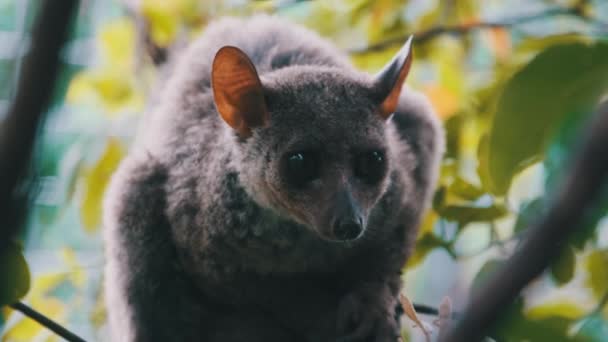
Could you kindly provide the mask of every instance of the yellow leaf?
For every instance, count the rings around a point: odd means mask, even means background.
[[[586,310],[574,302],[570,302],[567,298],[562,300],[546,303],[544,303],[541,305],[530,308],[526,313],[526,317],[527,317],[533,320],[538,320],[557,316],[572,319],[576,319],[580,317],[585,314]]]
[[[103,26],[99,35],[101,47],[101,52],[105,63],[113,67],[128,68],[132,68],[134,61],[135,35],[135,28],[132,20],[128,18],[124,17],[111,22]]]
[[[92,323],[94,327],[99,328],[107,321],[107,310],[105,304],[104,295],[104,291],[99,291],[99,292],[95,300],[95,304],[91,311],[89,315],[90,322]]]
[[[75,286],[80,287],[84,287],[86,279],[85,271],[78,261],[76,254],[73,249],[66,247],[61,249],[60,254],[65,263],[69,268],[69,277],[71,281]]]
[[[459,108],[459,100],[457,96],[453,92],[446,88],[438,85],[426,85],[422,90],[424,94],[428,97],[439,116],[444,120],[456,113]]]
[[[438,218],[438,216],[436,212],[430,209],[424,217],[420,226],[420,229],[418,233],[417,237],[419,240],[423,236],[428,233],[432,233],[434,228],[435,223]]]
[[[98,106],[102,106],[106,114],[113,115],[123,110],[128,110],[137,112],[143,109],[144,101],[142,93],[135,88],[135,81],[127,70],[116,68],[106,67],[100,69],[92,70],[81,73],[74,77],[70,83],[67,93],[67,102],[74,104],[82,104],[94,107]]]
[[[608,250],[595,250],[588,255],[585,261],[586,263],[587,279],[586,284],[592,291],[595,296],[599,298],[608,292]]]
[[[82,221],[85,228],[89,231],[94,231],[98,228],[101,221],[101,210],[103,195],[109,180],[112,174],[125,154],[124,149],[118,140],[114,139],[110,139],[102,156],[93,168],[87,171],[84,178],[85,188],[85,192],[83,200],[81,204],[80,212]]]
[[[168,46],[175,37],[178,30],[180,19],[180,10],[179,5],[180,1],[152,0],[143,0],[141,10],[149,25],[151,36],[153,41],[160,46]]]
[[[45,331],[43,327],[35,321],[27,317],[21,317],[18,322],[5,331],[3,336],[2,341],[18,342],[23,341],[34,341],[38,335]]]

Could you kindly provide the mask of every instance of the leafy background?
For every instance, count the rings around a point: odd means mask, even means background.
[[[198,36],[211,19],[224,15],[246,16],[256,12],[274,13],[312,28],[349,53],[355,66],[375,73],[398,49],[409,33],[416,33],[415,60],[408,83],[428,96],[445,125],[448,147],[442,166],[440,184],[405,273],[405,292],[415,302],[438,306],[444,296],[450,296],[455,310],[461,310],[472,292],[507,258],[552,197],[593,108],[608,90],[608,2],[601,0],[513,0],[505,1],[441,0],[347,0],[313,1],[278,0],[252,1],[141,0],[125,2],[148,22],[152,41],[163,47]],[[0,293],[0,306],[19,298],[89,340],[108,341],[101,285],[103,274],[103,243],[100,232],[101,200],[109,177],[125,154],[135,134],[158,73],[143,51],[133,18],[118,1],[83,0],[62,58],[62,72],[37,149],[36,168],[38,192],[22,239],[1,257],[0,273],[7,291]],[[492,338],[501,341],[608,340],[608,218],[608,188],[602,202],[592,211],[550,269],[528,286],[515,305],[505,309],[507,316],[493,331]],[[0,0],[0,113],[5,113],[38,3],[33,0]],[[1,341],[53,341],[57,338],[34,322],[4,306],[0,315]],[[423,340],[423,334],[408,321],[404,325],[405,340]],[[421,316],[429,327],[434,317]]]

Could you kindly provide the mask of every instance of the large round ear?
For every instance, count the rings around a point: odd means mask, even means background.
[[[395,112],[402,87],[411,67],[413,56],[411,47],[413,36],[410,36],[405,44],[393,58],[374,78],[374,87],[380,101],[380,105],[379,112],[383,119],[387,119]]]
[[[225,122],[238,132],[241,137],[250,137],[252,128],[265,125],[268,120],[268,115],[261,82],[253,64],[244,52],[234,46],[224,46],[215,55],[212,68],[212,86],[215,104],[218,111]]]

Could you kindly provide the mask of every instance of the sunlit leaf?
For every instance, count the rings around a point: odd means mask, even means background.
[[[80,208],[80,212],[83,225],[88,231],[93,231],[98,228],[101,220],[102,207],[102,200],[104,192],[111,175],[118,165],[125,153],[123,146],[115,139],[110,139],[107,144],[104,153],[92,169],[87,170],[84,178],[85,192]]]
[[[438,212],[442,218],[452,221],[458,222],[462,226],[472,222],[483,222],[492,221],[505,216],[508,212],[507,208],[504,205],[496,204],[491,206],[483,207],[460,205],[446,205],[439,209]]]
[[[539,320],[554,317],[561,317],[569,319],[577,319],[586,313],[585,309],[575,302],[569,301],[567,297],[559,301],[553,301],[536,306],[533,307],[527,310],[526,317],[532,320]]]
[[[434,229],[436,223],[439,217],[436,213],[432,211],[428,211],[426,215],[424,217],[420,225],[420,228],[418,233],[418,237],[422,237],[426,234],[432,233]]]
[[[69,275],[70,280],[75,286],[82,287],[85,285],[86,277],[84,268],[80,264],[77,256],[74,250],[68,247],[64,247],[66,248],[61,249],[60,253],[63,260],[70,270]]]
[[[91,322],[94,326],[98,328],[102,326],[106,322],[107,318],[107,309],[105,305],[104,295],[105,297],[104,291],[100,290],[97,295],[95,299],[95,304],[89,316]]]
[[[539,36],[529,37],[521,41],[515,48],[515,52],[518,54],[537,53],[552,46],[576,43],[591,43],[592,41],[589,37],[574,33],[568,33],[564,34],[557,34],[538,37]]]
[[[477,199],[485,193],[482,189],[476,186],[465,180],[461,177],[457,177],[448,188],[448,192],[464,199],[472,201]]]
[[[63,301],[53,296],[52,292],[63,282],[68,279],[67,273],[48,273],[37,276],[26,298],[27,304],[34,308],[48,317],[61,324],[65,324],[65,320],[68,308]],[[39,338],[50,334],[48,330],[44,328],[39,324],[31,319],[25,317],[9,328],[5,333],[3,341],[35,341]]]
[[[93,107],[102,106],[104,112],[110,115],[114,115],[124,110],[131,111],[139,111],[143,109],[144,102],[142,93],[136,88],[134,79],[126,74],[126,71],[119,68],[109,68],[93,69],[79,74],[71,81],[67,94],[67,101],[74,104],[81,104]]]
[[[608,292],[608,250],[595,250],[588,255],[586,259],[587,280],[586,282],[587,286],[591,289],[595,296],[599,298]]]
[[[513,175],[540,158],[555,125],[568,113],[592,108],[608,84],[608,45],[602,44],[593,45],[569,44],[549,48],[538,55],[509,81],[500,99],[490,134],[488,161],[489,173],[491,177],[493,191],[498,194],[504,194],[509,188]]]
[[[445,119],[451,116],[456,113],[459,108],[459,100],[458,95],[449,89],[445,87],[438,85],[428,85],[422,88],[422,92],[428,97],[435,110],[440,117]]]
[[[478,2],[475,0],[461,0],[454,3],[455,9],[454,13],[456,17],[455,18],[458,23],[466,24],[470,24],[470,25],[474,24],[478,22]]]
[[[178,31],[179,25],[179,13],[175,5],[176,1],[148,0],[143,0],[141,10],[148,22],[150,27],[151,36],[154,42],[160,46],[168,46],[175,37]]]
[[[99,34],[99,40],[104,63],[109,65],[123,69],[128,69],[133,67],[136,42],[135,41],[135,24],[128,18],[124,17],[110,22],[103,26]]]
[[[3,331],[4,336],[3,337],[2,342],[25,341],[35,341],[37,337],[42,335],[44,333],[48,333],[48,331],[41,325],[37,322],[27,317],[23,317],[18,320],[18,322],[5,331]]]
[[[16,242],[11,242],[0,253],[0,274],[3,280],[0,284],[0,307],[13,303],[24,297],[29,290],[30,286],[30,272],[26,261],[22,253],[22,248]]]

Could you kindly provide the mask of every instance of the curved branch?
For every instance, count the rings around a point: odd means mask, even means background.
[[[608,143],[608,102],[605,102],[600,108],[596,117],[581,138],[582,143],[574,158],[570,171],[556,195],[548,211],[529,231],[528,235],[515,253],[506,263],[485,285],[481,290],[474,294],[462,316],[461,321],[441,341],[478,341],[497,320],[502,312],[513,302],[523,288],[542,272],[558,254],[568,238],[579,225],[587,212],[591,209],[604,188],[608,185],[608,153],[604,150]]]
[[[497,21],[477,22],[468,24],[454,25],[442,25],[433,27],[427,30],[421,31],[413,34],[416,43],[425,43],[443,34],[447,34],[460,36],[476,30],[492,28],[507,28],[555,16],[569,15],[584,18],[580,5],[577,6],[565,8],[560,7],[547,10],[527,16],[519,17]],[[379,51],[394,45],[403,44],[409,35],[394,38],[384,41],[359,49],[354,49],[347,51],[352,54],[361,54],[369,52]]]

